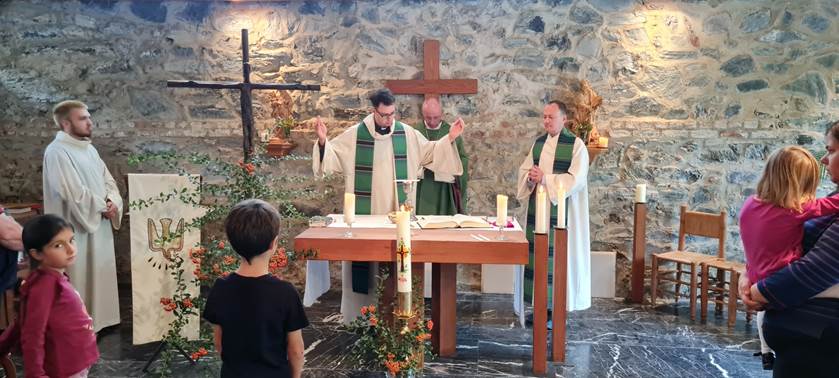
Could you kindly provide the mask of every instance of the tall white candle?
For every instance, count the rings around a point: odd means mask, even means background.
[[[355,195],[352,193],[344,193],[344,222],[348,224],[354,222],[355,208]]]
[[[566,199],[565,201],[566,193],[565,188],[560,184],[557,190],[557,223],[556,227],[562,229],[566,228],[566,216],[565,218],[566,210]]]
[[[406,211],[397,211],[396,215],[397,233],[397,291],[401,293],[410,293],[412,289],[411,274],[411,253],[410,222],[410,212]]]
[[[536,200],[535,223],[535,232],[538,233],[543,234],[547,232],[547,228],[546,224],[547,222],[546,212],[547,202],[546,193],[543,186],[539,185],[537,192]]]
[[[498,194],[497,197],[497,215],[496,224],[500,227],[506,228],[507,222],[508,199],[509,198],[505,195]]]
[[[646,184],[638,184],[636,185],[635,194],[635,202],[638,203],[646,203]]]

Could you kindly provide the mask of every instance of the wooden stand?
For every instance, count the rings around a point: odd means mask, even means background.
[[[643,303],[645,271],[646,237],[646,224],[647,210],[646,203],[635,203],[634,208],[633,255],[632,253],[631,276],[631,286],[630,301],[634,303]]]
[[[432,318],[434,322],[434,327],[432,331],[432,346],[434,351],[441,357],[453,357],[456,352],[456,291],[457,283],[456,279],[457,273],[457,264],[447,263],[434,263],[432,266]]]
[[[567,229],[561,228],[554,228],[554,260],[553,282],[554,286],[553,295],[552,330],[552,361],[564,363],[565,359],[566,335],[567,313],[567,278],[568,244],[568,236]]]
[[[534,233],[534,255],[533,316],[533,339],[532,362],[532,371],[534,375],[546,375],[547,363],[546,357],[547,351],[547,287],[548,248],[549,242],[547,234],[542,234]]]

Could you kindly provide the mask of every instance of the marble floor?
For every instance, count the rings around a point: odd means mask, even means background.
[[[592,309],[570,313],[568,325],[567,364],[549,364],[548,376],[569,377],[769,377],[771,372],[762,371],[759,358],[751,355],[758,347],[755,324],[747,324],[741,312],[734,328],[726,328],[725,319],[712,317],[705,323],[690,320],[686,303],[662,305],[655,309],[645,306],[625,304],[622,299],[594,299]],[[531,330],[518,327],[511,306],[512,296],[462,293],[458,295],[458,329],[457,356],[453,358],[439,358],[425,363],[425,377],[530,376]],[[339,292],[328,292],[316,305],[306,310],[312,325],[304,331],[307,361],[304,377],[383,377],[385,373],[354,369],[347,359],[346,350],[353,341],[352,337],[338,328]],[[143,377],[141,370],[157,345],[132,346],[130,318],[123,323],[100,336],[101,360],[91,371],[90,377]],[[179,358],[173,366],[174,376],[183,377],[218,376],[219,363],[211,358],[193,367]],[[123,303],[123,314],[130,314],[130,304]],[[129,295],[121,295],[121,302],[128,302]]]

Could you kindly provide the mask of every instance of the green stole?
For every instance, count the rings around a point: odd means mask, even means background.
[[[365,124],[361,122],[357,128],[357,138],[356,142],[354,192],[356,199],[355,213],[361,215],[371,215],[372,184],[375,141]],[[396,120],[391,138],[393,146],[395,177],[400,180],[407,180],[407,144],[404,125]],[[369,293],[368,279],[370,271],[370,263],[362,262],[352,262],[352,292],[367,294]],[[402,190],[397,190],[398,203],[403,203],[407,194]]]
[[[429,169],[424,169],[424,175],[417,186],[416,214],[421,215],[454,215],[458,213],[458,209],[455,197],[455,191],[459,189],[461,212],[466,212],[466,196],[468,176],[468,163],[463,146],[462,138],[458,137],[455,142],[457,146],[463,169],[463,174],[455,177],[456,183],[437,182],[433,171]],[[415,128],[430,141],[436,141],[447,136],[450,130],[450,125],[443,121],[438,129],[432,130],[428,129],[424,126]],[[457,188],[455,184],[460,184]]]
[[[532,303],[534,266],[534,240],[536,197],[536,189],[530,194],[527,217],[526,237],[529,243],[528,264],[525,268],[524,277],[524,298],[527,303]],[[560,174],[567,173],[571,164],[576,136],[565,128],[563,128],[557,142],[552,172],[545,172],[545,174]],[[552,309],[554,237],[552,230],[557,221],[557,207],[550,205],[550,219],[548,225],[549,246],[548,257],[548,307]],[[543,146],[549,134],[545,134],[537,138],[532,150],[533,164],[538,166]],[[566,216],[568,207],[566,201]]]

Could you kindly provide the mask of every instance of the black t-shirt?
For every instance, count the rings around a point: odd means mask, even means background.
[[[258,277],[244,277],[234,273],[216,281],[209,294],[203,316],[208,321],[222,328],[222,377],[290,377],[291,373],[287,357],[287,333],[301,329],[309,325],[298,293],[291,284],[270,275]]]

